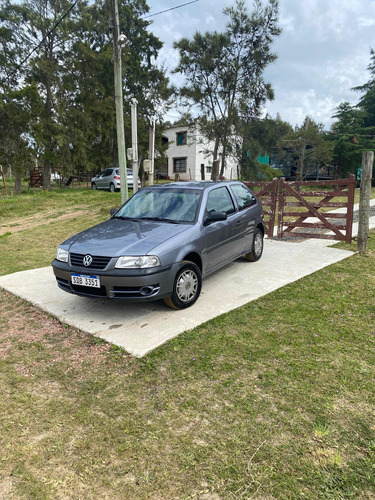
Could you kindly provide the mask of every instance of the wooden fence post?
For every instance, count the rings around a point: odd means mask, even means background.
[[[361,183],[360,188],[359,216],[357,248],[361,255],[366,252],[368,240],[369,226],[370,199],[371,191],[371,183],[374,155],[374,151],[363,152],[362,159]]]
[[[278,210],[278,223],[277,238],[280,239],[283,237],[283,218],[285,199],[285,188],[284,186],[285,182],[285,178],[281,178],[279,181],[279,189]]]
[[[346,240],[345,238],[346,243],[350,244],[352,239],[353,212],[354,204],[355,190],[356,178],[354,174],[351,174],[349,178],[348,193],[348,204],[347,208],[346,229]]]

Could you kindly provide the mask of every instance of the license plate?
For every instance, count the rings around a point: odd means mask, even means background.
[[[100,288],[100,280],[99,276],[91,275],[82,275],[74,273],[72,273],[71,276],[71,280],[72,284],[76,285],[89,287]]]

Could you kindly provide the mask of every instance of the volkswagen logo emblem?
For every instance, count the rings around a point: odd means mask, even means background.
[[[85,255],[83,259],[83,262],[84,266],[88,267],[89,266],[92,264],[93,259],[91,255]]]

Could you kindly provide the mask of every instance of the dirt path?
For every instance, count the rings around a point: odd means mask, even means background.
[[[5,225],[0,226],[0,236],[8,232],[13,234],[19,232],[37,227],[42,225],[45,226],[57,221],[63,221],[71,219],[89,212],[87,208],[86,210],[73,211],[69,212],[57,217],[53,217],[55,211],[45,212],[42,214],[36,214],[13,221]]]

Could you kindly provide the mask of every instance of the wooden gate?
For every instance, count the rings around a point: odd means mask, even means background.
[[[269,182],[255,181],[248,181],[244,182],[248,187],[252,189],[261,203],[262,204],[265,217],[264,221],[265,225],[265,234],[269,237],[273,237],[276,213],[277,196],[278,184],[278,180],[276,178]]]
[[[356,177],[352,174],[349,179],[322,181],[313,181],[287,182],[283,178],[279,180],[278,211],[278,225],[277,238],[290,237],[297,238],[314,238],[340,240],[350,243],[352,238],[353,208]],[[345,210],[335,213],[328,210],[332,208]],[[324,190],[323,187],[331,187],[331,190]],[[340,201],[332,201],[333,198],[340,198]],[[314,187],[319,189],[314,192]],[[327,235],[327,231],[333,233]],[[311,187],[311,190],[305,189]]]

